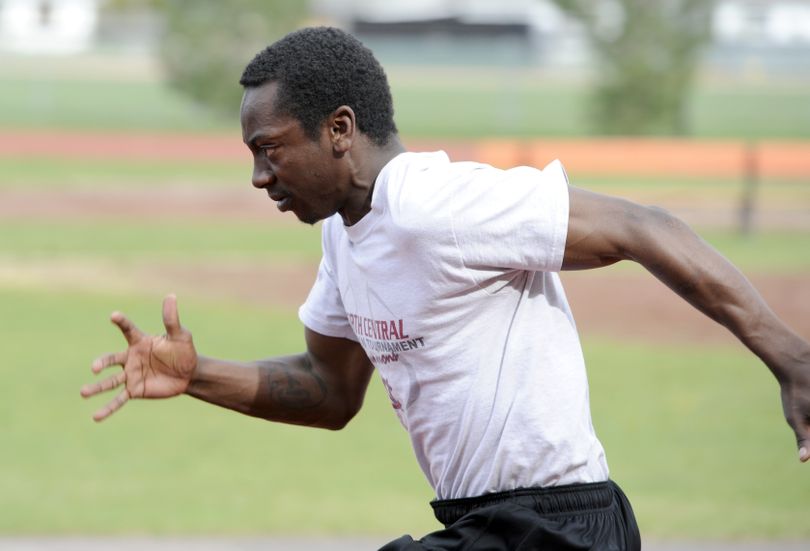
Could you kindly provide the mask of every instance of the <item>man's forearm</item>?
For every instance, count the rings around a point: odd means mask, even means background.
[[[747,278],[726,259],[702,240],[684,224],[669,217],[664,225],[665,231],[657,233],[656,239],[660,240],[657,247],[649,247],[647,251],[659,251],[634,258],[658,278],[691,304],[708,316],[726,327],[769,366],[776,377],[781,379],[783,368],[798,363],[810,353],[808,343],[789,328],[776,316]]]
[[[776,316],[750,282],[728,261],[683,225],[670,219],[667,224],[669,229],[660,234],[661,246],[656,249],[664,253],[646,255],[638,260],[660,279],[698,309],[725,326],[767,365],[779,382],[784,416],[795,433],[800,461],[810,461],[810,352],[810,343],[791,330]]]
[[[345,408],[331,399],[329,389],[325,379],[312,364],[306,354],[301,354],[246,363],[227,361],[201,357],[186,393],[201,400],[245,414],[273,421],[326,428],[339,428],[346,422],[342,419]]]

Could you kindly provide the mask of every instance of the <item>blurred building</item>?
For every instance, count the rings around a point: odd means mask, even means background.
[[[717,3],[713,23],[714,41],[707,54],[707,63],[713,67],[733,72],[741,72],[756,76],[799,73],[810,76],[810,2],[805,0],[779,1],[757,0],[722,0]]]
[[[593,61],[584,30],[579,23],[566,15],[550,0],[388,0],[384,2],[373,0],[313,0],[312,5],[316,13],[354,31],[384,57],[401,63],[485,63],[532,65],[559,70],[587,70]],[[810,0],[717,0],[712,25],[714,39],[705,57],[706,68],[733,73],[759,71],[810,75]],[[592,3],[596,15],[607,19],[616,14],[608,0],[600,0]]]
[[[528,66],[564,71],[587,71],[592,65],[592,56],[581,24],[563,14],[551,0],[309,0],[314,19],[339,25],[356,33],[387,63]],[[125,2],[125,8],[110,9],[110,3],[103,0],[0,0],[0,51],[31,54],[72,54],[90,50],[116,52],[154,52],[160,37],[160,17],[149,10],[148,3]],[[712,23],[714,39],[706,54],[705,64],[710,70],[737,74],[810,74],[810,0],[717,0]],[[592,2],[595,12],[606,18],[616,13],[610,0]]]
[[[541,0],[397,0],[382,2],[371,0],[312,0],[313,10],[322,16],[352,30],[385,59],[406,64],[472,64],[533,65],[560,67],[581,67],[589,62],[587,47],[580,25],[566,16],[550,2]]]
[[[86,51],[95,45],[95,32],[99,13],[97,0],[1,0],[0,5],[0,49],[13,52],[28,54],[46,54],[67,55]]]

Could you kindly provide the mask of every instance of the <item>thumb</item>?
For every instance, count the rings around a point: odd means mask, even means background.
[[[806,417],[803,415],[796,415],[791,424],[796,436],[799,458],[801,462],[807,462],[810,458],[810,418]]]
[[[169,337],[174,338],[179,337],[182,333],[182,328],[180,323],[177,305],[177,299],[174,294],[170,294],[164,298],[162,309],[163,324]]]
[[[810,462],[810,379],[799,378],[798,382],[794,380],[782,384],[781,394],[785,418],[795,434],[800,462]]]

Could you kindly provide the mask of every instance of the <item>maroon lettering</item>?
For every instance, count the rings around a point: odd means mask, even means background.
[[[404,319],[390,320],[377,320],[365,317],[355,314],[348,314],[347,319],[350,325],[358,336],[362,336],[380,340],[392,341],[393,340],[406,340],[410,338],[404,331]]]

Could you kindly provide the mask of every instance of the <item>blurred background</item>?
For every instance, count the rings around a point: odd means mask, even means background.
[[[387,0],[235,0],[227,3],[184,0],[0,0],[0,348],[5,354],[0,370],[0,536],[209,535],[299,535],[393,537],[437,529],[427,503],[433,497],[376,377],[364,409],[348,429],[335,433],[268,424],[183,398],[152,403],[132,402],[108,422],[95,426],[89,417],[104,400],[81,401],[78,388],[93,378],[88,366],[95,356],[122,348],[125,341],[105,319],[120,308],[145,330],[160,332],[160,300],[169,291],[179,295],[181,317],[203,354],[246,360],[299,351],[304,342],[296,311],[314,278],[320,251],[319,231],[284,218],[250,183],[251,161],[239,132],[240,73],[256,52],[288,31],[307,25],[336,25],[356,34],[378,56],[389,75],[398,127],[410,150],[445,149],[454,160],[476,160],[504,167],[563,160],[573,185],[665,207],[684,219],[749,276],[777,313],[807,339],[810,333],[810,2],[806,0]],[[627,490],[646,536],[657,541],[810,541],[810,473],[798,463],[792,434],[782,419],[777,385],[762,364],[733,339],[637,267],[621,265],[590,273],[563,274],[588,360],[595,426],[608,452],[613,477]]]

